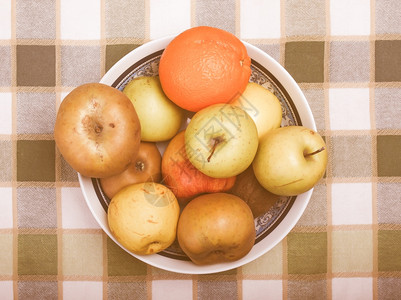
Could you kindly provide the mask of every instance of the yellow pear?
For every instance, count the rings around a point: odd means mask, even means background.
[[[140,255],[157,253],[169,247],[174,241],[176,237],[176,231],[180,210],[178,202],[171,190],[161,184],[152,182],[141,183],[133,184],[120,190],[112,199],[108,208],[108,222],[111,232],[118,242],[128,250],[136,254]]]

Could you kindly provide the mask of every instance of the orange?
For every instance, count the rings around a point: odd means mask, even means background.
[[[159,77],[163,90],[169,99],[182,108],[195,112],[210,105],[218,103],[227,103],[234,100],[245,90],[251,74],[250,64],[251,60],[243,43],[234,35],[226,31],[217,28],[205,26],[200,26],[186,30],[174,38],[166,47],[161,57],[159,67]]]

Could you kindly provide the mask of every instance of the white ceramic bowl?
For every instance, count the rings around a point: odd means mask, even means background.
[[[243,258],[234,262],[200,266],[193,264],[177,246],[157,254],[146,256],[135,255],[126,250],[111,234],[107,221],[107,210],[108,200],[102,192],[98,180],[93,178],[88,178],[78,174],[82,191],[88,206],[96,220],[109,237],[122,248],[140,260],[153,266],[170,271],[191,274],[202,274],[220,272],[239,267],[260,257],[280,242],[290,231],[295,225],[303,213],[310,199],[313,189],[296,197],[283,197],[264,215],[255,219],[255,225],[257,232],[256,243],[250,252]],[[294,80],[284,68],[267,54],[251,44],[244,42],[252,62],[252,73],[250,81],[255,81],[274,92],[281,102],[283,109],[283,126],[292,124],[304,126],[316,130],[315,123],[309,106],[301,90]],[[102,78],[101,82],[118,88],[122,90],[127,82],[134,77],[144,75],[156,75],[158,71],[158,61],[163,50],[174,37],[167,37],[146,43],[132,51],[115,64]],[[159,150],[163,153],[166,144],[159,144]]]

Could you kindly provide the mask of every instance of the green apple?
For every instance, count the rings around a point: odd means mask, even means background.
[[[292,196],[300,194],[307,191],[313,187],[324,175],[327,163],[327,151],[325,143],[322,137],[316,132],[303,126],[287,126],[274,129],[267,133],[264,138],[260,141],[258,151],[252,164],[256,178],[263,187],[274,194],[286,196]]]
[[[247,112],[255,122],[258,132],[259,139],[261,139],[266,133],[272,129],[280,127],[282,119],[282,109],[281,104],[277,97],[272,92],[260,85],[254,82],[249,82],[245,90],[240,97],[235,100],[231,104],[238,106]]]
[[[163,92],[158,76],[142,76],[133,79],[124,88],[123,93],[126,94],[133,104],[138,115],[141,125],[141,140],[149,142],[159,142],[169,140],[179,131],[184,119],[184,111],[170,100]]]
[[[215,104],[198,111],[192,118],[185,132],[185,147],[188,158],[193,165],[203,173],[211,177],[218,178],[226,178],[238,175],[250,166],[255,156],[258,146],[258,135],[256,125],[250,116],[242,109],[236,106],[229,104]]]

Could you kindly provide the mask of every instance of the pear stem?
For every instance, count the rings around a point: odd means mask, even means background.
[[[143,171],[145,167],[145,164],[141,161],[137,161],[135,165],[136,170],[139,171]]]
[[[213,138],[213,144],[211,150],[211,152],[208,158],[207,157],[207,162],[210,162],[211,158],[213,155],[218,144],[221,144],[219,143],[223,142],[223,138],[221,137],[215,137],[217,138]]]
[[[325,147],[324,146],[319,149],[313,152],[305,154],[304,157],[306,157],[314,155],[321,152],[325,150]]]
[[[103,128],[103,126],[97,123],[96,123],[94,127],[95,132],[96,134],[100,134],[102,132]]]

